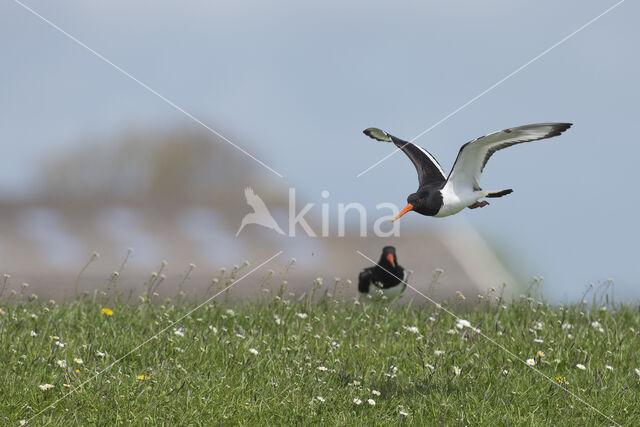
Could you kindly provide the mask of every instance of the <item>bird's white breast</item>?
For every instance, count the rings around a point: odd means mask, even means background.
[[[448,182],[440,192],[441,192],[443,200],[443,204],[439,210],[435,217],[446,217],[455,214],[484,197],[484,192],[480,191],[474,191],[471,189],[468,191],[456,192],[453,186]]]

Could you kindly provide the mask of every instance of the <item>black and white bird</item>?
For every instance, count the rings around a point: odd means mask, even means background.
[[[458,213],[466,207],[473,209],[490,204],[482,198],[496,198],[512,193],[512,189],[497,191],[483,191],[479,184],[481,174],[489,158],[497,151],[516,144],[550,138],[559,135],[573,125],[570,123],[540,123],[521,126],[503,130],[472,140],[461,147],[448,178],[436,159],[426,150],[410,142],[404,141],[376,128],[369,128],[363,131],[367,136],[380,141],[392,142],[408,156],[418,171],[419,189],[407,197],[407,205],[392,221],[396,220],[409,211],[414,211],[426,216],[444,217]]]
[[[374,297],[379,297],[383,295],[390,299],[400,296],[407,286],[406,283],[407,272],[398,262],[395,248],[392,246],[385,246],[383,250],[382,254],[378,263],[374,266],[366,268],[360,272],[359,276],[358,289],[360,293],[368,294]]]

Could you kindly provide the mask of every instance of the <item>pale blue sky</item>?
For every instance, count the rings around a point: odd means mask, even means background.
[[[284,195],[288,186],[300,187],[312,201],[325,189],[331,191],[331,201],[360,201],[371,207],[382,201],[402,205],[417,185],[413,166],[399,153],[358,179],[357,174],[390,152],[391,146],[370,141],[360,131],[374,125],[408,140],[611,6],[616,1],[465,1],[440,2],[332,1],[219,2],[113,1],[104,4],[84,1],[24,1],[29,6],[281,172]],[[502,151],[492,158],[483,177],[482,186],[489,189],[513,188],[515,192],[483,209],[462,213],[482,234],[503,245],[527,276],[545,275],[545,292],[554,299],[573,298],[589,283],[614,277],[617,295],[640,296],[636,265],[640,235],[636,211],[640,208],[635,172],[640,149],[635,130],[640,94],[638,2],[629,0],[418,140],[449,169],[462,143],[481,135],[510,126],[547,121],[572,121],[575,126],[559,138]],[[198,125],[13,2],[0,3],[1,100],[0,107],[0,194],[23,195],[32,188],[40,161],[88,135],[116,136],[129,126]],[[436,219],[407,214],[404,224],[423,227],[455,226],[457,218]],[[248,158],[246,168],[261,167]]]

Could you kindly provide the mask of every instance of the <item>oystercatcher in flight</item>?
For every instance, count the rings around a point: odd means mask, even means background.
[[[379,292],[381,289],[383,295],[390,299],[401,295],[407,285],[405,281],[407,274],[403,267],[398,264],[396,252],[394,246],[385,246],[379,261],[376,265],[365,269],[360,272],[358,287],[359,292],[372,295],[374,297],[379,297]]]
[[[392,142],[408,156],[418,171],[419,189],[407,197],[407,205],[392,221],[396,220],[406,213],[413,210],[423,215],[438,217],[445,217],[457,213],[466,207],[473,209],[486,206],[489,202],[479,199],[500,197],[512,193],[512,189],[497,191],[483,191],[479,184],[481,174],[488,160],[497,151],[521,143],[549,138],[559,135],[570,127],[572,123],[541,123],[521,126],[503,130],[472,140],[461,147],[452,169],[447,178],[438,162],[429,152],[410,142],[404,141],[376,128],[369,128],[363,131],[368,136],[379,141]]]

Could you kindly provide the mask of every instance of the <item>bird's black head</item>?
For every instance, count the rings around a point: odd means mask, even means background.
[[[392,246],[384,246],[380,260],[378,264],[383,267],[389,270],[395,269],[398,265],[398,262],[395,248]]]
[[[434,215],[434,212],[431,212],[430,206],[432,206],[431,199],[433,196],[434,192],[428,189],[420,189],[416,192],[411,194],[407,197],[407,205],[392,221],[396,220],[405,214],[410,211],[415,211],[421,214],[426,215]]]

